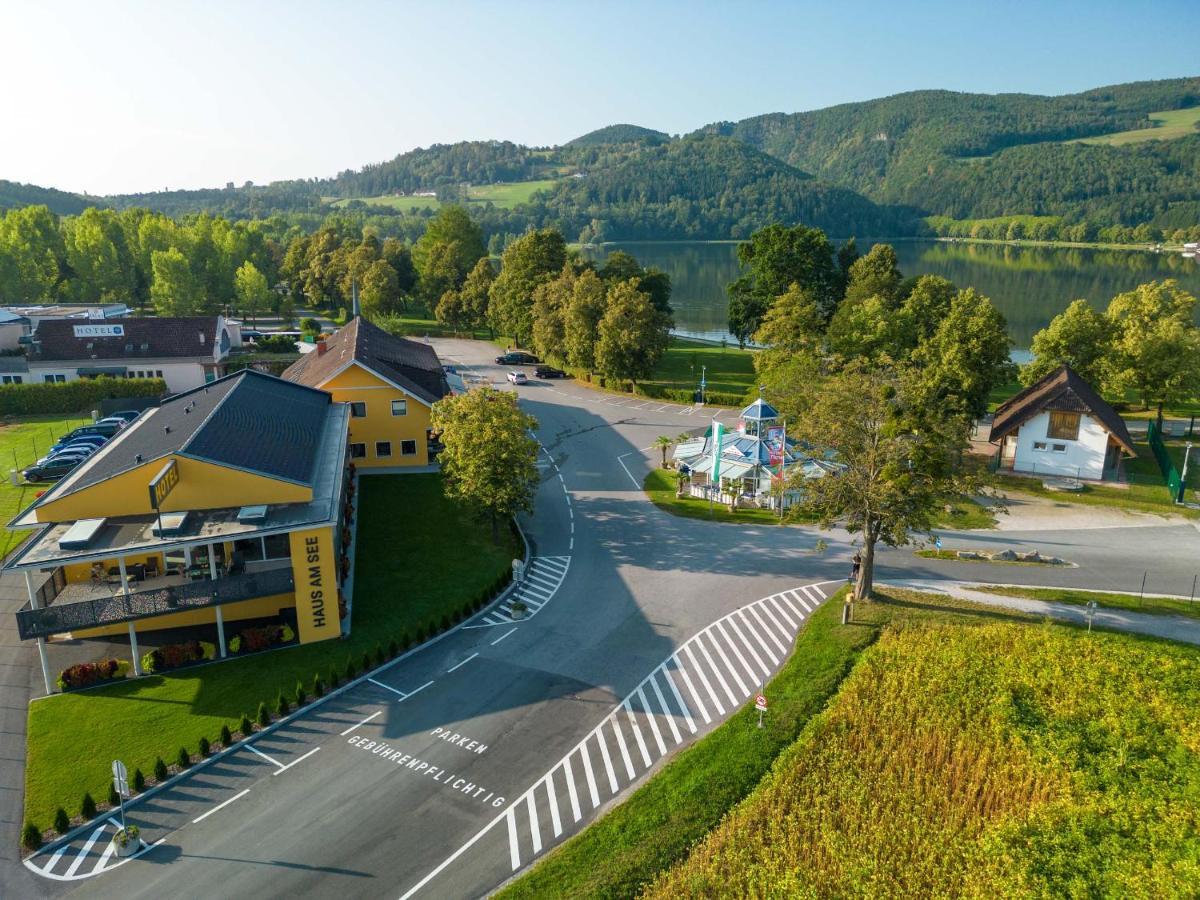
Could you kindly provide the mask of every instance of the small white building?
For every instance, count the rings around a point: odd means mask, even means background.
[[[1122,459],[1137,455],[1125,423],[1112,407],[1101,398],[1092,387],[1066,364],[1008,400],[996,410],[988,441],[1000,445],[999,469],[1042,476],[1056,476],[1098,481],[1120,479]]]
[[[27,353],[29,381],[34,383],[70,381],[104,376],[123,378],[162,378],[171,394],[196,388],[223,376],[232,341],[222,316],[195,317],[143,317],[96,320],[63,319],[42,321],[32,336]]]

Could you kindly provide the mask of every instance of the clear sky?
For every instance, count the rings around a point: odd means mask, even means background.
[[[495,137],[533,145],[557,144],[607,123],[631,122],[678,134],[711,122],[775,111],[799,111],[921,88],[1057,94],[1128,81],[1200,74],[1195,2],[955,2],[668,2],[477,2],[191,2],[187,0],[59,2],[0,1],[0,178],[99,194],[326,176],[432,143]]]

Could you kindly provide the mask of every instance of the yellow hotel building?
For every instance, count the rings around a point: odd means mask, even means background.
[[[431,346],[392,335],[357,316],[288,368],[282,378],[331,393],[335,401],[350,405],[349,454],[357,468],[425,466],[431,462],[430,418],[432,404],[450,392],[439,358]]]
[[[48,691],[51,683],[44,640],[59,635],[82,638],[128,633],[137,675],[137,632],[185,626],[213,626],[221,656],[226,656],[226,622],[271,618],[293,625],[301,644],[341,636],[343,627],[339,612],[340,584],[346,573],[349,408],[325,392],[247,369],[176,396],[141,415],[8,525],[35,532],[4,568],[24,573],[30,601],[17,615],[20,638],[37,640]]]

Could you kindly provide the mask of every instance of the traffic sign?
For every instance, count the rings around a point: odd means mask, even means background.
[[[757,695],[755,703],[756,708],[761,711],[766,711],[768,706],[767,700],[764,694],[760,694]]]

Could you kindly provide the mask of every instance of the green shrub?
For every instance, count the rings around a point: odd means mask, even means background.
[[[319,673],[315,673],[312,684],[312,691],[314,698],[320,698],[325,692],[325,687],[323,682]]]
[[[32,822],[26,822],[22,831],[22,845],[27,849],[31,851],[35,851],[41,847],[43,842],[42,833],[40,829]]]
[[[381,666],[386,660],[383,648],[381,644],[377,643],[374,652],[374,661],[376,667]]]
[[[156,782],[161,783],[168,777],[168,767],[161,757],[157,757],[154,767],[154,775]]]
[[[303,706],[307,700],[307,696],[306,691],[301,681],[298,679],[295,686],[295,700],[297,707]]]
[[[345,669],[346,679],[348,681],[352,681],[355,679],[357,672],[355,664],[352,658],[348,658]]]
[[[406,630],[402,633],[400,643],[402,649],[408,649],[412,644],[412,639],[410,631]]]
[[[81,802],[80,812],[82,817],[85,821],[89,821],[97,816],[97,806],[95,801],[89,792],[86,791]]]
[[[239,727],[240,732],[245,738],[253,733],[253,727],[252,722],[248,715],[243,714]]]
[[[119,806],[121,799],[114,785],[110,782],[108,789],[108,794],[107,801],[110,808],[115,808]]]
[[[70,818],[63,808],[59,807],[56,812],[54,819],[53,827],[60,835],[64,835],[70,830],[71,826]]]
[[[451,625],[451,621],[448,614],[443,613],[440,619],[440,630],[445,631],[449,629]]]
[[[387,650],[389,658],[395,658],[398,654],[399,650],[397,642],[394,638],[389,641]]]
[[[191,763],[191,759],[189,751],[184,747],[180,747],[177,756],[177,765],[181,771],[190,767]]]
[[[363,673],[370,671],[373,667],[369,653],[365,652],[364,651],[361,662],[361,668]]]
[[[266,728],[271,722],[271,716],[269,711],[265,702],[260,702],[257,714],[257,721],[260,726]]]
[[[232,734],[228,725],[224,724],[221,729],[220,736],[220,741],[223,747],[229,747],[233,742]]]
[[[207,737],[201,736],[199,739],[198,745],[199,753],[202,758],[206,758],[210,755],[211,745]]]
[[[277,695],[275,706],[277,715],[280,717],[286,716],[290,711],[289,702],[280,689]]]
[[[327,681],[328,689],[332,690],[338,686],[340,679],[335,667],[331,665],[328,672]]]
[[[82,379],[70,382],[14,384],[0,386],[0,415],[11,416],[73,412],[97,407],[102,399],[133,397],[159,397],[166,393],[166,383],[161,379],[136,379],[105,377]]]
[[[141,793],[145,788],[146,779],[140,768],[135,768],[133,787],[133,790],[138,793]]]

